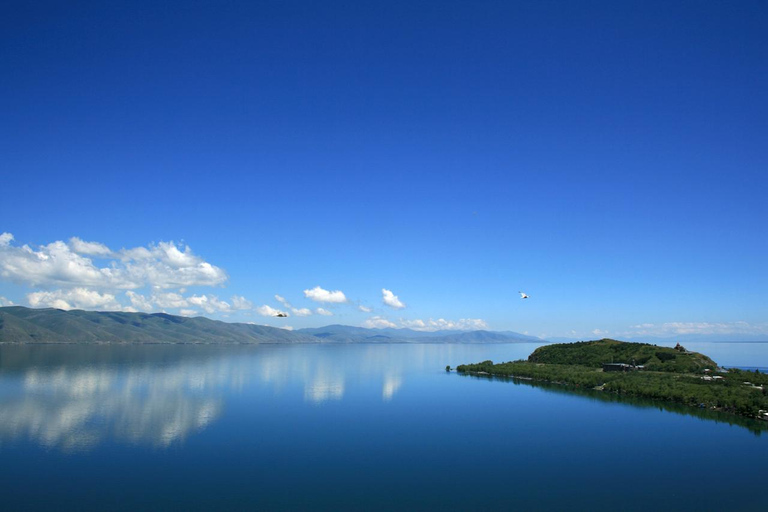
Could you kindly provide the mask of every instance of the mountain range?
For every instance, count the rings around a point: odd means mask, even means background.
[[[484,331],[461,331],[449,330],[428,332],[409,329],[372,329],[340,325],[294,330],[244,323],[231,323],[200,317],[191,318],[161,313],[102,312],[77,310],[35,309],[18,306],[0,307],[0,343],[75,343],[79,344],[98,343],[212,344],[307,343],[487,343],[542,342],[541,339],[509,331],[502,332]]]

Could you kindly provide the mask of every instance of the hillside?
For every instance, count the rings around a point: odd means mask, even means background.
[[[614,362],[645,366],[646,370],[652,371],[687,372],[696,372],[705,368],[713,369],[717,367],[716,363],[708,357],[695,352],[690,352],[681,347],[679,349],[664,347],[643,343],[636,343],[624,342],[611,339],[601,339],[601,340],[551,345],[539,347],[529,356],[528,361],[536,363],[580,365],[596,368],[600,368],[602,364]]]
[[[277,328],[239,323],[228,323],[200,317],[190,318],[158,313],[154,314],[113,312],[99,312],[76,310],[66,311],[55,309],[33,309],[21,307],[0,307],[0,342],[21,343],[207,343],[215,344],[264,343],[318,343],[318,338]]]
[[[407,329],[371,329],[339,325],[293,331],[272,327],[240,323],[229,323],[201,317],[190,318],[160,313],[95,312],[78,310],[39,309],[15,306],[0,308],[0,343],[194,343],[217,344],[292,343],[499,343],[543,341],[509,332],[500,333],[485,331],[446,331],[426,332]]]

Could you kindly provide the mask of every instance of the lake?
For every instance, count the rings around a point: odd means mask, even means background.
[[[537,344],[475,345],[423,345],[326,345],[196,346],[190,345],[0,346],[0,503],[3,510],[205,510],[221,509],[278,510],[480,510],[757,510],[765,508],[768,471],[768,433],[763,422],[679,407],[605,397],[596,392],[573,392],[557,387],[447,373],[444,367],[490,359],[498,362],[525,358]],[[768,343],[686,343],[687,348],[705,353],[724,366],[768,367]]]

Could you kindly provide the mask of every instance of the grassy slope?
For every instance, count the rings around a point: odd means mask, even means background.
[[[83,343],[106,342],[135,343],[289,343],[318,342],[314,337],[295,333],[282,329],[256,325],[220,322],[201,317],[190,318],[161,314],[80,311],[82,310],[65,311],[54,309],[32,309],[20,307],[0,308],[0,342],[27,343]]]
[[[707,356],[699,353],[678,350],[671,348],[642,343],[631,343],[608,339],[543,346],[534,351],[528,358],[529,362],[533,362],[553,364],[572,364],[600,368],[602,364],[611,362],[644,365],[647,370],[658,371],[666,371],[682,373],[699,371],[705,368],[715,369],[718,365]]]

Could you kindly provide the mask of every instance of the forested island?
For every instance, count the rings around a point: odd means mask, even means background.
[[[678,344],[675,348],[665,347],[642,343],[631,343],[608,339],[550,345],[537,348],[528,359],[495,364],[491,361],[460,365],[455,369],[460,373],[506,377],[554,383],[577,388],[590,389],[627,396],[646,398],[678,403],[690,406],[727,412],[750,418],[768,419],[768,374],[736,369],[722,369],[708,356],[687,350]]]

